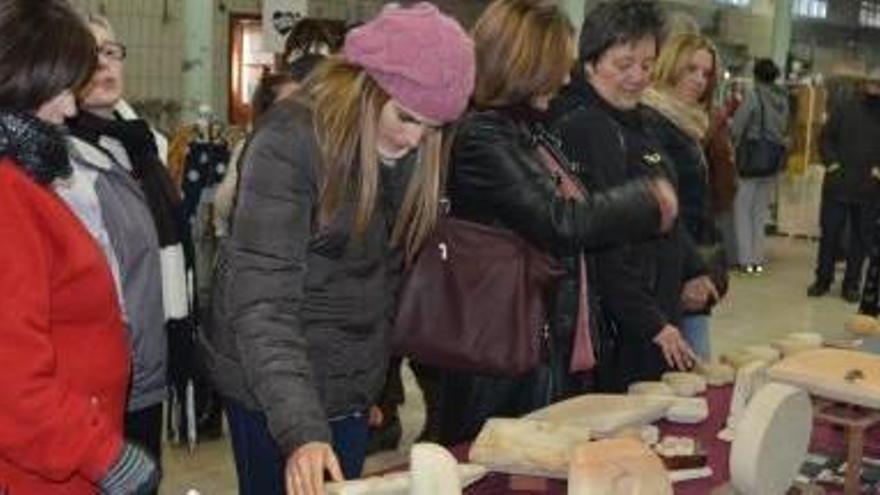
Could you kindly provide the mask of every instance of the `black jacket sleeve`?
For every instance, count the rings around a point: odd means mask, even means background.
[[[652,282],[657,274],[649,272],[657,268],[654,264],[646,262],[644,249],[637,245],[626,245],[599,253],[596,257],[594,274],[596,278],[600,307],[614,320],[621,331],[627,333],[624,338],[637,337],[632,333],[637,332],[645,338],[652,339],[672,318],[663,311],[653,294]],[[574,111],[558,121],[557,130],[569,158],[582,164],[594,187],[601,188],[611,185],[627,183],[625,143],[621,132],[611,124],[603,126],[602,116],[587,112]]]
[[[841,158],[839,151],[839,136],[841,124],[841,109],[837,108],[832,111],[829,119],[823,128],[820,138],[819,146],[823,164],[826,168],[835,163],[840,163]]]
[[[682,281],[687,281],[699,276],[708,274],[708,268],[699,253],[696,242],[686,229],[679,225],[676,229],[679,239],[682,252]]]
[[[629,246],[601,253],[596,259],[596,274],[600,295],[600,304],[624,332],[631,333],[637,331],[643,334],[646,338],[651,339],[669,322],[669,316],[664,313],[651,293],[651,289],[647,285],[647,280],[653,276],[643,273],[644,266],[641,262],[639,251],[634,247]]]
[[[238,200],[230,243],[230,266],[233,271],[235,290],[230,291],[231,325],[244,368],[246,382],[267,418],[270,431],[285,456],[309,441],[330,441],[331,434],[313,379],[301,314],[303,303],[308,249],[312,226],[313,206],[316,202],[315,165],[306,158],[317,156],[310,128],[295,114],[306,110],[285,105],[277,107],[266,116],[254,135],[244,158]]]
[[[583,201],[564,199],[557,194],[557,186],[538,158],[527,134],[505,117],[493,112],[471,114],[462,124],[453,145],[450,193],[454,212],[478,212],[492,211],[489,216],[538,245],[560,253],[574,253],[582,249],[595,249],[612,244],[646,238],[659,230],[659,209],[646,182],[638,181],[601,193],[587,194]]]

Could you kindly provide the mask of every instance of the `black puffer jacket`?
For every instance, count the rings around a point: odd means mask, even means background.
[[[220,393],[266,415],[270,432],[285,455],[307,441],[331,441],[327,419],[366,410],[377,401],[384,382],[390,353],[389,338],[399,271],[399,253],[389,248],[389,233],[398,198],[389,192],[390,173],[380,183],[380,202],[362,239],[350,233],[353,204],[344,205],[338,219],[326,228],[315,227],[319,154],[310,109],[291,99],[277,103],[261,121],[245,152],[239,193],[231,234],[215,272],[213,319],[201,341],[207,366]]]
[[[554,139],[544,129],[537,114],[527,109],[504,109],[474,112],[465,117],[459,128],[454,144],[448,189],[453,216],[512,230],[542,249],[559,257],[566,267],[566,273],[556,292],[549,317],[551,335],[550,350],[550,365],[518,379],[497,378],[466,373],[448,373],[444,380],[442,442],[451,443],[474,437],[488,416],[516,416],[543,405],[567,392],[565,383],[572,346],[578,299],[578,255],[585,249],[595,249],[656,234],[660,225],[657,205],[646,183],[638,181],[603,194],[588,194],[583,202],[564,199],[558,195],[555,179],[540,160],[537,150],[539,145],[562,158]],[[486,308],[487,311],[504,311],[508,308]]]
[[[600,388],[617,391],[634,381],[656,379],[666,368],[665,359],[653,339],[666,324],[677,324],[680,317],[680,298],[683,282],[706,271],[692,242],[678,223],[672,232],[644,242],[634,243],[598,254],[592,260],[594,278],[603,315],[609,317],[602,327],[605,344],[616,348],[615,357],[600,364]],[[553,104],[554,131],[560,136],[564,152],[573,161],[577,163],[581,178],[591,191],[603,191],[645,176],[663,176],[675,182],[676,175],[643,121],[643,108],[627,112],[620,111],[607,104],[585,80],[577,78]]]

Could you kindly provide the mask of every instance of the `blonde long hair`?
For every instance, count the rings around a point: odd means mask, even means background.
[[[683,33],[672,36],[664,43],[660,54],[652,72],[652,80],[657,88],[668,89],[676,86],[693,54],[701,49],[709,52],[713,59],[713,74],[700,101],[707,112],[711,111],[714,95],[718,80],[721,63],[717,48],[710,39],[700,34],[692,33]]]
[[[337,216],[343,203],[350,198],[355,198],[354,233],[362,237],[372,220],[378,197],[380,165],[376,143],[378,134],[378,123],[381,110],[390,97],[358,66],[336,55],[318,67],[305,83],[305,91],[313,105],[316,135],[321,155],[319,181],[319,223],[325,226]],[[407,260],[412,260],[420,247],[435,225],[438,213],[442,179],[441,148],[442,136],[440,132],[430,132],[425,135],[418,151],[419,159],[410,179],[391,235],[392,245],[404,247]]]

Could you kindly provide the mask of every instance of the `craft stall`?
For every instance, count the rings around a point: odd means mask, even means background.
[[[592,394],[568,399],[519,419],[490,418],[474,442],[447,450],[432,444],[415,444],[408,465],[386,475],[331,485],[328,494],[466,494],[481,495],[509,493],[591,495],[751,495],[879,493],[880,469],[871,466],[880,455],[880,431],[872,427],[880,421],[880,356],[856,349],[861,341],[826,344],[818,334],[796,333],[767,345],[743,348],[723,356],[721,362],[706,364],[691,373],[666,373],[661,381],[636,383],[623,395]],[[842,460],[832,467],[821,465],[827,459]]]

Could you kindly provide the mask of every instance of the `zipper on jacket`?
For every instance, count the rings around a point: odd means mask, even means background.
[[[550,325],[549,320],[546,320],[541,330],[542,346],[544,356],[541,363],[539,364],[539,368],[546,366],[547,382],[545,390],[544,405],[551,405],[556,394],[556,384],[554,379],[555,371],[555,366],[553,352],[550,347]]]

